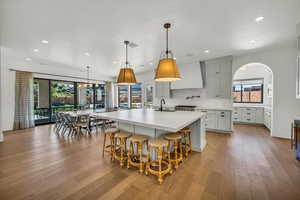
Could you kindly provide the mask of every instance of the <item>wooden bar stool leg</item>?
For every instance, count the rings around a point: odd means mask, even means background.
[[[120,166],[123,167],[124,165],[124,147],[125,149],[124,139],[122,138],[120,142],[121,153],[120,157],[121,156],[120,162]]]
[[[151,151],[150,153],[150,148],[148,147],[147,159],[145,171],[145,175],[148,175],[149,174],[150,162],[150,155]]]
[[[191,132],[188,136],[189,140],[189,152],[193,151],[192,150],[192,146],[191,137]]]
[[[130,167],[130,162],[129,162],[131,159],[132,153],[134,149],[133,150],[134,146],[133,148],[133,144],[130,140],[129,147],[128,154],[127,169],[131,168]]]
[[[179,144],[179,148],[180,154],[181,162],[183,162],[183,153],[182,142],[180,139]]]
[[[174,142],[174,146],[175,160],[175,169],[177,169],[179,165],[178,164],[178,144],[177,140],[175,141]]]
[[[111,159],[113,162],[114,158],[115,146],[115,142],[114,137],[112,134],[110,137],[111,146],[110,147],[110,151]]]
[[[102,151],[102,157],[104,157],[104,153],[106,145],[106,134],[104,134],[103,146]]]
[[[142,147],[143,143],[138,143],[138,148],[139,158],[140,164],[139,162],[140,166],[139,171],[142,175],[143,172],[143,168],[142,155]]]
[[[162,184],[163,181],[162,176],[162,172],[161,174],[162,168],[162,149],[160,146],[158,149],[158,156],[157,156],[159,168],[158,180],[159,184]]]

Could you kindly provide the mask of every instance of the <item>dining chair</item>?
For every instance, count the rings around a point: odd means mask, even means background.
[[[78,114],[77,120],[75,124],[76,127],[80,134],[81,133],[82,135],[82,129],[86,129],[86,131],[91,137],[90,122],[90,116],[87,114],[80,114],[79,116]]]

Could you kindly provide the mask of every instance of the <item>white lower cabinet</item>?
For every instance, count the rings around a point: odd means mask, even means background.
[[[233,122],[240,123],[259,124],[263,124],[270,129],[271,119],[271,114],[268,114],[268,111],[265,111],[268,109],[261,107],[234,107],[233,112]]]
[[[270,108],[265,108],[264,111],[264,124],[267,128],[271,130],[272,122],[271,115],[272,117],[272,112]]]
[[[217,132],[219,131],[222,132],[232,132],[232,112],[230,111],[212,110],[200,110],[201,112],[206,113],[205,121],[206,129],[209,130],[213,130]]]

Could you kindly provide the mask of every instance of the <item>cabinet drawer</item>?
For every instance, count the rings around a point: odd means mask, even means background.
[[[253,117],[247,115],[245,116],[243,116],[242,119],[243,122],[255,123],[256,121],[255,116],[251,116]]]

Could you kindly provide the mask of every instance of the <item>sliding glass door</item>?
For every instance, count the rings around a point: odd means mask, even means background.
[[[142,108],[142,85],[140,84],[135,84],[137,85],[133,85],[130,87],[131,93],[131,108],[135,109],[136,108]]]
[[[34,84],[33,88],[34,94],[34,112],[35,124],[40,124],[49,123],[51,120],[50,101],[50,97],[49,93],[50,89],[50,80],[42,79],[34,79]]]
[[[122,108],[130,108],[129,97],[129,87],[127,86],[118,86],[118,97],[119,107]]]
[[[51,80],[51,105],[52,121],[55,121],[55,117],[54,116],[57,111],[69,111],[74,110],[75,106],[75,99],[74,86],[74,82],[60,81],[55,81]]]
[[[95,95],[94,99],[95,105],[95,109],[104,109],[105,107],[106,90],[106,88],[105,84],[96,84],[95,87],[95,93],[94,93]]]
[[[85,84],[78,83],[77,86],[77,108],[81,110],[84,109],[94,109],[94,88],[92,84],[89,85]]]
[[[76,109],[82,110],[85,109],[104,109],[105,107],[106,89],[105,84],[91,84],[88,86],[83,83],[72,82],[68,81],[53,80],[34,78],[34,108],[35,124],[43,124],[55,121],[55,113],[58,111],[70,111]]]

